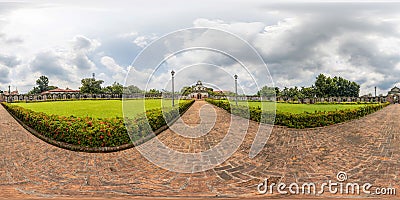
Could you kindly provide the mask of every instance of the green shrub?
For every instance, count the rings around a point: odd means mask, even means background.
[[[263,123],[279,125],[300,129],[305,128],[309,128],[325,126],[343,122],[346,121],[359,118],[372,113],[381,109],[390,103],[376,104],[378,103],[369,104],[365,106],[354,109],[339,110],[335,111],[325,112],[305,113],[297,114],[282,112],[277,111],[276,113],[272,112],[263,112],[260,107],[250,107],[248,108],[244,106],[231,106],[229,102],[209,99],[206,99],[206,101],[217,106],[222,108],[233,114],[255,121]]]
[[[110,147],[119,146],[125,144],[132,143],[131,139],[135,141],[147,136],[154,131],[159,129],[178,116],[192,105],[194,101],[179,102],[179,109],[174,109],[164,110],[164,114],[161,109],[150,110],[133,119],[125,118],[125,124],[124,119],[120,118],[94,119],[96,118],[87,117],[83,118],[71,116],[69,117],[53,115],[49,115],[41,112],[37,112],[14,105],[6,103],[2,103],[5,108],[12,114],[25,124],[35,130],[40,134],[48,138],[65,143],[87,147]],[[166,121],[163,117],[163,113],[166,117]],[[128,128],[130,135],[128,135],[127,128]]]

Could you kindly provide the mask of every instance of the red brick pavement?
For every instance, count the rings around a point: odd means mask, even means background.
[[[73,152],[52,146],[36,138],[24,129],[0,106],[0,198],[99,198],[179,197],[183,198],[192,197],[251,197],[262,198],[272,196],[257,194],[256,185],[266,178],[275,182],[283,182],[288,184],[295,182],[300,184],[306,182],[324,183],[329,180],[336,181],[336,174],[340,171],[347,172],[349,182],[363,183],[368,182],[377,187],[393,187],[399,189],[400,143],[400,125],[399,121],[400,105],[391,105],[380,111],[358,120],[322,128],[298,130],[281,127],[275,127],[264,149],[253,159],[248,158],[249,150],[258,127],[257,123],[251,122],[245,140],[233,156],[220,165],[207,171],[190,174],[171,172],[156,166],[144,158],[135,148],[113,153],[93,153]],[[207,134],[196,138],[185,138],[169,129],[157,137],[170,148],[183,152],[197,152],[206,150],[219,143],[225,136],[229,127],[231,118],[230,114],[214,106],[217,124]],[[183,121],[194,126],[199,123],[199,111],[206,103],[198,100],[182,117]],[[305,196],[275,195],[273,197],[302,198]],[[374,197],[363,194],[359,196],[350,195],[340,197]],[[164,161],[174,163],[173,159]]]

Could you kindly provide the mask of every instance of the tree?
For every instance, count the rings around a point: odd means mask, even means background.
[[[33,87],[33,89],[27,93],[30,95],[37,94],[41,93],[40,89],[38,88],[40,87]]]
[[[49,81],[48,77],[42,75],[42,76],[38,77],[40,78],[36,80],[36,83],[37,87],[33,87],[33,89],[32,90],[27,93],[29,94],[38,94],[43,92],[46,91],[58,88],[59,87],[53,86],[49,86]]]
[[[276,96],[280,96],[281,95],[281,91],[280,91],[279,87],[275,87],[275,92]]]
[[[147,92],[146,92],[145,96],[154,97],[161,97],[162,95],[162,94],[159,90],[155,89],[151,89]]]
[[[190,95],[188,94],[192,93],[193,89],[193,87],[186,86],[182,88],[181,91],[182,95],[185,96]]]
[[[124,87],[124,93],[127,94],[132,94],[143,93],[143,92],[139,87],[132,85],[128,85],[130,86]]]
[[[314,86],[310,87],[302,87],[300,91],[304,97],[305,98],[311,98],[315,97],[315,95]]]
[[[257,96],[268,97],[272,97],[276,95],[276,89],[275,87],[271,87],[265,86],[261,88],[260,91],[257,92]]]
[[[36,85],[37,85],[39,90],[41,91],[39,92],[43,92],[48,90],[49,79],[45,76],[40,76],[38,80],[36,80]]]
[[[98,94],[102,92],[101,84],[105,83],[104,82],[103,80],[97,80],[94,78],[86,78],[81,80],[81,84],[80,91],[81,93]]]
[[[110,86],[108,86],[102,89],[103,93],[110,94],[117,94],[121,95],[123,92],[123,86],[120,84],[116,82],[115,82]]]
[[[358,97],[359,95],[360,86],[356,83],[345,79],[341,77],[337,77],[331,78],[326,76],[322,74],[321,74],[316,78],[315,85],[315,93],[317,97]]]

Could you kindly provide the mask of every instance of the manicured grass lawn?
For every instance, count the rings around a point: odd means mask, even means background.
[[[124,103],[125,114],[129,113],[129,117],[133,117],[140,113],[144,112],[145,110],[149,110],[161,107],[162,104],[165,107],[171,107],[171,100],[151,99],[144,100],[128,100],[123,102],[120,100],[95,100],[73,101],[60,101],[48,102],[26,103],[13,103],[16,105],[38,112],[43,112],[47,114],[54,114],[62,116],[68,116],[85,117],[87,116],[97,118],[108,118],[123,117],[122,107]]]
[[[310,104],[298,104],[280,103],[276,103],[276,111],[279,112],[285,112],[299,114],[297,113],[302,113],[306,112],[313,113],[316,111],[332,111],[349,109],[353,109],[361,107],[366,106],[365,104],[350,105],[330,104],[326,105]],[[274,105],[274,103],[270,102],[262,102],[264,111],[272,110]],[[256,107],[261,105],[261,102],[248,102],[248,105],[251,107]],[[246,105],[247,102],[239,102],[239,104],[244,105]]]
[[[87,116],[97,118],[108,118],[123,117],[122,106],[124,106],[125,114],[129,117],[133,117],[140,113],[144,112],[146,110],[160,108],[162,104],[165,107],[171,107],[171,100],[148,99],[146,100],[128,100],[123,102],[120,100],[95,100],[73,101],[59,101],[49,102],[27,103],[17,103],[13,104],[38,112],[43,112],[47,114],[54,114],[64,116],[86,117]],[[366,105],[339,105],[335,104],[327,105],[303,104],[298,104],[276,103],[276,110],[281,112],[298,113],[308,112],[312,113],[316,111],[332,111],[357,108]],[[274,103],[268,102],[263,102],[263,106],[267,111],[273,109]],[[248,102],[250,107],[256,107],[261,105],[261,102]],[[238,102],[242,105],[246,105],[247,102]]]

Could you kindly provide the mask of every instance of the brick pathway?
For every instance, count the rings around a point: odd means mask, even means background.
[[[225,162],[213,169],[192,174],[171,172],[156,166],[143,157],[135,148],[119,152],[105,154],[74,152],[51,146],[28,133],[0,106],[0,197],[26,198],[73,197],[139,197],[143,196],[158,197],[185,197],[189,196],[204,197],[246,197],[250,196],[265,197],[257,194],[256,185],[266,178],[275,182],[293,183],[336,181],[336,174],[340,171],[347,172],[349,182],[370,183],[377,187],[396,187],[399,191],[400,161],[400,125],[399,121],[400,105],[391,105],[384,109],[361,119],[342,124],[322,128],[298,130],[281,127],[275,127],[264,149],[253,159],[248,158],[249,150],[258,127],[258,123],[250,122],[248,133],[239,149]],[[189,139],[173,132],[174,127],[157,136],[169,148],[185,153],[206,151],[222,141],[226,135],[232,116],[221,109],[209,105],[202,101],[198,101],[183,115],[182,120],[191,126],[196,127],[197,132]],[[202,135],[209,130],[209,125],[199,126],[199,110],[206,110],[202,115],[214,119],[217,123],[208,134]],[[178,160],[165,160],[164,162],[174,163]]]

